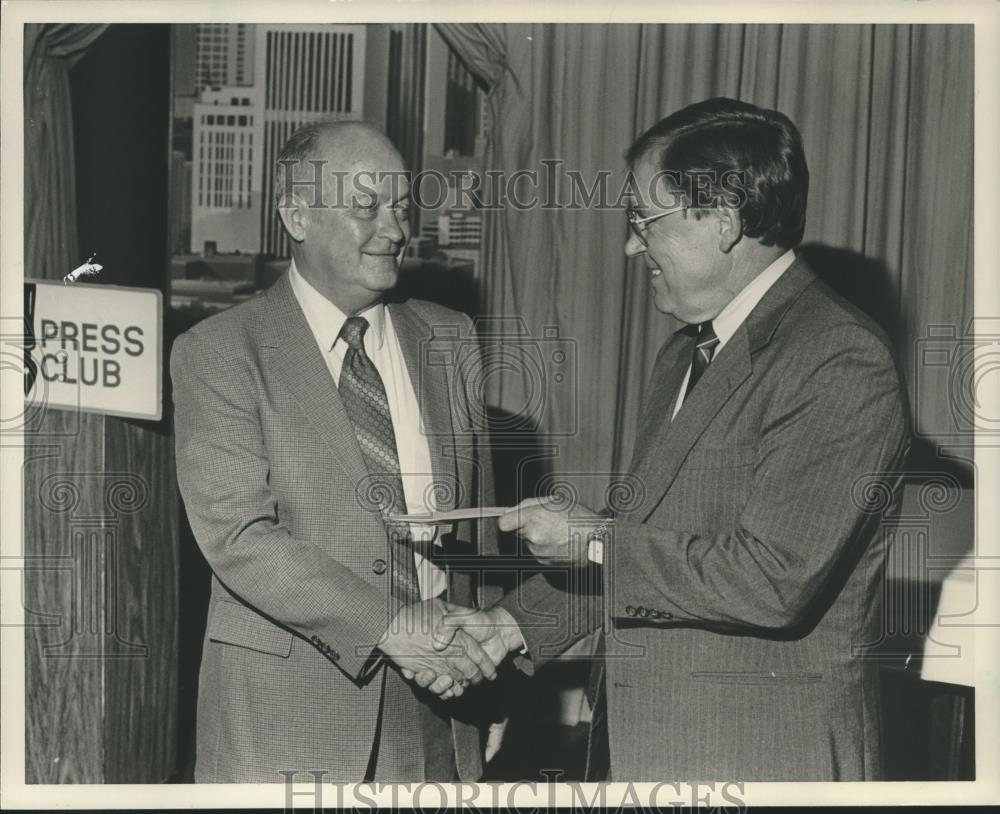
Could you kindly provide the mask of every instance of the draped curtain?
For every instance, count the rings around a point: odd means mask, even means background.
[[[25,179],[24,202],[25,234],[25,276],[44,279],[59,279],[82,262],[78,248],[75,171],[69,71],[107,26],[103,24],[26,24],[24,28],[24,115]]]
[[[861,293],[880,294],[883,322],[895,342],[921,431],[950,424],[946,394],[920,386],[914,345],[934,325],[954,326],[960,335],[972,316],[972,82],[973,28],[969,26],[839,25],[653,25],[441,24],[440,33],[487,88],[491,119],[486,170],[535,170],[545,178],[543,159],[580,172],[589,187],[602,169],[611,172],[608,187],[616,193],[624,178],[623,152],[641,131],[668,113],[693,102],[721,94],[784,111],[800,128],[811,173],[805,251],[815,265],[862,269]],[[639,401],[657,349],[678,325],[651,307],[646,274],[622,253],[627,231],[620,207],[506,208],[485,212],[482,283],[487,314],[522,317],[534,338],[554,329],[576,356],[576,388],[547,384],[542,405],[530,394],[539,387],[536,371],[506,369],[485,379],[489,404],[514,414],[533,404],[541,434],[558,445],[557,470],[569,473],[607,473],[625,470],[630,459]],[[581,497],[599,506],[605,483],[600,478],[581,484]],[[569,200],[570,184],[559,175],[560,201]]]

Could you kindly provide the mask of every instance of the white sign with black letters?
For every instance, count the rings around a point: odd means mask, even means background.
[[[25,285],[34,287],[32,314],[25,314],[32,327],[33,337],[26,345],[29,373],[27,401],[49,407],[155,420],[160,420],[162,411],[162,294],[155,289],[26,280]]]

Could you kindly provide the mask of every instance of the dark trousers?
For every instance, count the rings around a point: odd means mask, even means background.
[[[587,698],[592,711],[591,725],[589,731],[585,777],[585,781],[590,782],[610,781],[610,758],[606,692],[606,673],[604,661],[605,644],[603,636],[599,639],[594,655],[595,659],[592,667],[587,689]]]

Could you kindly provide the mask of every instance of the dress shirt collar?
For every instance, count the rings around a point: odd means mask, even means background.
[[[308,323],[319,344],[328,351],[333,349],[347,317],[340,309],[323,295],[303,277],[292,260],[288,269],[289,280],[294,293],[302,308]],[[366,318],[370,325],[365,338],[365,345],[373,350],[381,350],[385,340],[385,306],[381,301],[357,314]]]
[[[793,249],[789,249],[775,260],[739,292],[711,322],[716,335],[719,339],[719,347],[727,343],[746,319],[770,288],[793,263],[796,257]]]

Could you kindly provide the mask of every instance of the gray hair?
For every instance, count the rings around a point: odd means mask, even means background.
[[[274,172],[273,205],[278,208],[285,194],[290,181],[294,181],[294,171],[290,180],[287,175],[296,165],[317,156],[322,135],[338,122],[331,120],[319,120],[304,125],[294,131],[284,145],[276,158]]]

